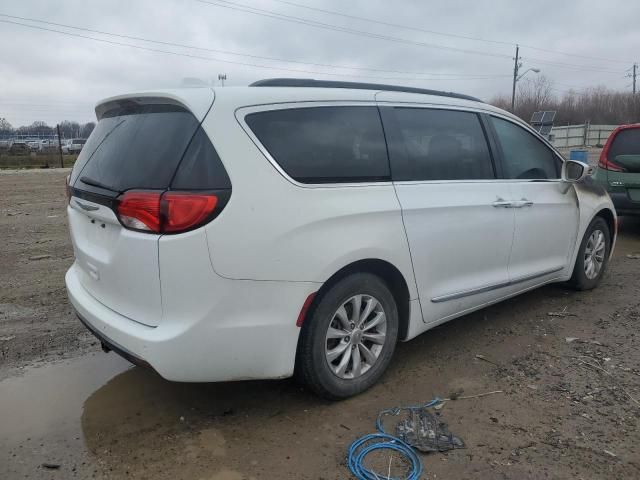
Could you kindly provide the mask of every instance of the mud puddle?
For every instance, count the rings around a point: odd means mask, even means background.
[[[114,376],[131,368],[130,364],[117,356],[94,354],[68,361],[23,370],[21,375],[8,378],[0,382],[0,419],[2,419],[0,439],[0,457],[6,458],[7,462],[0,462],[0,473],[6,466],[7,472],[2,478],[30,476],[43,469],[42,464],[59,465],[77,469],[77,463],[85,449],[81,419],[84,403],[90,395],[105,384]]]
[[[225,463],[225,458],[237,465],[244,461],[244,449],[256,434],[264,435],[265,421],[269,425],[282,424],[290,429],[297,412],[306,415],[306,406],[322,402],[302,392],[291,382],[249,382],[218,384],[185,384],[168,382],[150,370],[135,367],[114,354],[93,353],[68,361],[24,369],[20,375],[0,381],[0,478],[121,478],[129,476],[133,478],[160,478],[201,478],[223,480],[250,478]],[[284,443],[281,459],[291,458]],[[258,461],[247,460],[247,466],[258,467]],[[270,443],[264,438],[257,442],[263,447]],[[281,401],[290,404],[286,415]],[[267,450],[258,455],[269,455]]]

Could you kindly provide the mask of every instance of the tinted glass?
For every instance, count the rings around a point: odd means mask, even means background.
[[[619,132],[614,139],[610,147],[608,155],[609,159],[615,163],[623,167],[627,172],[636,173],[640,173],[640,129],[627,129]]]
[[[516,124],[495,117],[491,117],[503,152],[504,176],[509,179],[559,179],[559,161],[551,149],[532,134]]]
[[[112,190],[119,192],[134,188],[145,189],[162,189],[167,188],[186,149],[199,124],[196,118],[189,112],[177,106],[165,105],[147,105],[108,112],[98,123],[84,146],[73,169],[71,184],[76,188],[93,190],[92,186],[85,183],[81,179],[93,180]]]
[[[208,189],[224,189],[231,188],[231,184],[226,171],[217,153],[207,135],[202,128],[199,128],[188,147],[181,162],[172,184],[173,189],[191,190]]]
[[[399,131],[399,139],[406,154],[405,171],[393,176],[399,180],[466,180],[495,178],[492,162],[484,133],[478,117],[475,113],[444,110],[417,108],[395,108],[396,123]]]
[[[390,176],[385,142],[380,118],[376,107],[313,107],[262,112],[247,115],[246,122],[263,145],[288,175],[299,182],[312,183],[374,181],[388,180]]]

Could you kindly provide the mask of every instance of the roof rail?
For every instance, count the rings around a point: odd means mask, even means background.
[[[298,78],[274,78],[256,81],[249,85],[252,87],[302,87],[325,88],[361,89],[370,90],[393,91],[401,92],[423,94],[439,96],[482,102],[480,99],[467,95],[449,92],[405,86],[381,84],[341,81],[321,80]]]

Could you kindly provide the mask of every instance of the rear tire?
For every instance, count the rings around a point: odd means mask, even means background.
[[[333,285],[323,294],[302,326],[296,360],[296,377],[302,384],[322,397],[333,400],[343,399],[363,392],[377,382],[390,363],[398,337],[398,311],[393,295],[383,280],[371,273],[356,273],[343,278]]]
[[[578,290],[589,290],[595,288],[600,282],[605,272],[608,262],[611,249],[611,234],[606,221],[600,217],[596,217],[592,221],[587,229],[580,245],[576,259],[572,276],[568,284]]]

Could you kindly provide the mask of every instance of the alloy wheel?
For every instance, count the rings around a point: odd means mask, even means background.
[[[359,294],[349,298],[336,310],[329,324],[325,342],[325,357],[332,372],[341,379],[352,379],[362,376],[375,365],[384,347],[387,338],[386,334],[387,322],[386,315],[381,303],[371,295]]]
[[[591,280],[598,276],[602,268],[604,262],[606,246],[605,236],[602,231],[597,229],[592,232],[585,247],[584,258],[584,269],[586,277]]]

